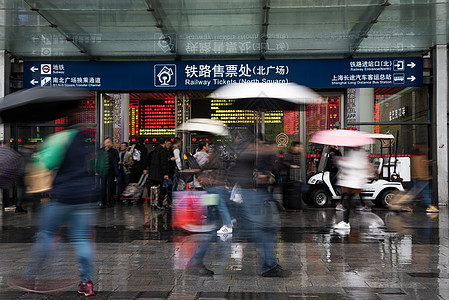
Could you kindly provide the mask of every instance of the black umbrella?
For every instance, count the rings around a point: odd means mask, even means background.
[[[87,96],[86,92],[82,90],[58,87],[34,87],[34,88],[22,90],[8,95],[0,99],[0,117],[2,121],[6,123],[17,122],[48,121],[57,119],[65,116],[69,113],[77,109],[81,100]]]
[[[22,159],[20,155],[16,152],[9,148],[4,146],[0,146],[0,189],[6,189],[14,183],[23,173],[23,168]]]

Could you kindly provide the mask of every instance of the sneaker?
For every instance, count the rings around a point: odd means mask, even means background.
[[[439,210],[434,206],[432,205],[426,209],[426,212],[429,213],[439,213]]]
[[[345,209],[343,205],[341,204],[339,204],[336,206],[336,210],[339,211],[344,211]]]
[[[48,280],[39,282],[32,280],[27,279],[24,277],[11,278],[6,282],[9,286],[15,289],[19,289],[27,292],[38,293],[46,294],[51,293],[61,292],[72,288],[74,284],[72,278],[60,278],[49,281]]]
[[[27,209],[26,211],[22,206],[17,206],[15,210],[16,213],[27,213]]]
[[[413,212],[413,208],[410,206],[405,206],[401,208],[402,211],[407,212]]]
[[[350,233],[350,229],[335,229],[334,232],[341,236],[348,236]]]
[[[12,278],[8,280],[8,285],[13,288],[15,289],[19,289],[28,292],[36,292],[37,289],[36,282],[35,280],[27,280],[26,278],[22,277],[18,278]]]
[[[371,211],[371,208],[369,206],[365,205],[366,206],[361,206],[356,208],[357,211]]]
[[[88,281],[84,282],[80,282],[78,292],[78,294],[86,296],[86,297],[89,296],[95,295],[94,291],[93,290],[93,285],[92,281]]]
[[[208,269],[202,264],[201,265],[189,266],[187,268],[187,274],[191,275],[202,276],[213,276],[214,274],[214,272],[213,271]]]
[[[334,228],[337,229],[350,229],[350,223],[347,223],[343,221],[339,222],[338,224],[334,225]]]
[[[217,234],[228,234],[232,233],[233,229],[232,230],[232,226],[227,225],[223,225],[217,232]]]
[[[275,267],[261,274],[263,275],[260,276],[265,277],[278,277],[285,278],[291,276],[292,272],[288,270],[284,270],[280,265],[276,265]]]
[[[223,233],[225,234],[220,234],[219,236],[220,240],[224,242],[228,242],[228,241],[232,240],[232,233]]]

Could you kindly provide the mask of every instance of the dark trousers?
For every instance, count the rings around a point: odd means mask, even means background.
[[[140,178],[143,173],[144,168],[142,165],[134,164],[131,169],[131,176],[130,183],[136,183],[138,182]]]
[[[115,177],[113,173],[110,173],[105,176],[103,176],[102,185],[102,204],[105,205],[112,205],[113,203],[114,189],[114,179]]]
[[[344,217],[343,221],[347,223],[349,222],[349,218],[351,206],[351,201],[353,197],[356,194],[349,190],[349,192],[343,194],[342,197],[342,205],[343,205],[345,209],[344,213]],[[360,198],[361,204],[363,206],[365,206],[365,203],[361,194],[362,193],[358,193]]]
[[[120,197],[125,187],[129,184],[130,180],[130,174],[126,174],[123,170],[120,170],[118,176],[117,175],[116,190],[116,194],[119,198]]]

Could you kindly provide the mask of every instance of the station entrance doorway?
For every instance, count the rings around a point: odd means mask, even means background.
[[[110,136],[117,148],[122,141],[133,143],[143,139],[149,150],[157,143],[160,137],[179,137],[183,140],[184,150],[191,151],[195,148],[202,136],[198,134],[189,134],[178,132],[177,127],[182,123],[191,118],[205,118],[218,120],[222,122],[232,131],[242,129],[251,129],[257,126],[261,129],[267,143],[277,145],[279,152],[286,152],[292,141],[299,141],[300,115],[300,110],[292,111],[269,111],[264,113],[262,121],[255,111],[247,110],[237,110],[232,108],[232,103],[236,100],[212,99],[207,97],[212,91],[201,91],[195,92],[172,92],[156,93],[152,92],[120,93],[100,93],[100,117],[102,121],[99,137],[101,141]],[[307,140],[317,131],[338,128],[341,122],[342,108],[340,104],[344,96],[341,92],[325,94],[314,103],[305,106],[304,114]]]

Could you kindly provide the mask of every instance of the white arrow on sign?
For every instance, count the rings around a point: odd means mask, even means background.
[[[410,63],[406,65],[408,66],[413,69],[413,68],[417,65],[413,62]]]
[[[416,78],[416,77],[412,75],[413,76],[407,77],[407,80],[409,80],[413,82]]]
[[[34,85],[40,82],[34,79],[29,82],[33,85]]]
[[[38,70],[39,70],[37,67],[33,66],[29,69],[33,72],[33,73]]]

